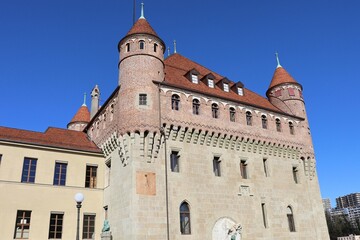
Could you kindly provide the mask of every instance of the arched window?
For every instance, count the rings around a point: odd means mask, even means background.
[[[262,115],[261,119],[262,117],[262,128],[267,129],[267,117],[264,115]]]
[[[179,110],[180,98],[178,95],[174,94],[172,96],[172,106],[171,104],[172,110]]]
[[[197,99],[193,99],[193,114],[198,115],[199,115],[200,105],[200,101]]]
[[[230,121],[233,122],[235,122],[235,115],[236,113],[235,108],[231,107],[229,110],[230,117]]]
[[[294,232],[296,231],[295,228],[294,218],[292,209],[289,205],[287,208],[287,218],[290,232]]]
[[[130,43],[127,43],[126,46],[126,51],[129,52],[130,50]]]
[[[289,122],[289,126],[290,134],[293,135],[294,135],[294,126],[292,122]]]
[[[276,123],[276,128],[277,132],[281,132],[281,123],[280,119],[277,118],[275,121]]]
[[[215,103],[213,103],[212,106],[212,117],[214,118],[218,118],[219,116],[219,108],[217,104]]]
[[[139,47],[140,49],[144,49],[145,45],[145,41],[141,40],[139,42]]]
[[[180,206],[180,226],[181,234],[191,234],[190,219],[190,211],[189,206],[187,202],[183,202]]]
[[[246,121],[247,125],[251,126],[252,124],[252,115],[250,111],[247,111],[246,114]]]
[[[154,52],[157,52],[157,48],[158,46],[155,42],[154,44]]]

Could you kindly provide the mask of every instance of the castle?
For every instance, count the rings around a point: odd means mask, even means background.
[[[81,219],[81,239],[106,239],[108,233],[114,239],[195,239],[230,240],[241,239],[329,239],[316,172],[314,152],[302,91],[303,87],[278,62],[265,98],[247,89],[243,83],[233,81],[175,52],[164,60],[165,44],[142,14],[117,46],[120,54],[118,86],[100,108],[99,103],[100,90],[97,85],[91,92],[92,102],[90,112],[84,103],[68,125],[68,129],[49,128],[45,133],[40,133],[4,127],[0,127],[0,188],[9,193],[0,200],[0,208],[3,216],[0,222],[4,238],[59,239],[70,239],[75,237],[76,211],[72,196],[81,191],[84,195]],[[110,232],[100,236],[104,219],[110,223]]]

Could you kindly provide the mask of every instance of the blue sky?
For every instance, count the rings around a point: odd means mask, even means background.
[[[355,151],[360,145],[357,138],[360,134],[356,121],[360,118],[358,93],[360,78],[359,64],[360,48],[360,1],[354,0],[341,1],[335,0],[300,1],[290,0],[262,0],[246,1],[242,0],[206,1],[145,0],[145,16],[158,34],[173,51],[173,39],[177,40],[177,52],[234,81],[242,81],[246,87],[264,96],[276,66],[274,52],[279,51],[281,64],[304,88],[304,95],[313,138],[322,197],[329,197],[333,202],[336,197],[360,190],[358,177],[360,166],[360,160]],[[99,85],[104,102],[116,86],[118,74],[117,66],[118,60],[117,43],[132,26],[133,0],[112,0],[102,1],[88,0],[64,1],[34,0],[0,0],[0,66],[1,100],[0,125],[28,130],[43,131],[49,126],[65,128],[83,102],[83,92],[89,93],[95,84]],[[137,19],[139,15],[140,0],[137,0]]]

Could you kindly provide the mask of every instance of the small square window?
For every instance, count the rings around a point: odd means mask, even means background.
[[[139,94],[139,105],[147,105],[147,94]]]

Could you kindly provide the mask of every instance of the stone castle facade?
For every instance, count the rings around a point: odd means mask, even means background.
[[[278,64],[268,90],[266,99],[245,88],[242,82],[236,83],[178,54],[173,54],[164,60],[165,44],[142,15],[120,42],[118,48],[120,53],[119,70],[119,86],[94,116],[85,129],[89,136],[104,152],[110,176],[109,186],[104,190],[105,204],[109,206],[109,219],[113,236],[117,239],[266,239],[329,239],[316,174],[314,153],[301,85],[295,80]]]
[[[21,165],[23,156],[29,156],[28,148],[42,148],[45,144],[47,153],[32,152],[33,160],[37,160],[35,167],[42,168],[35,179],[27,178],[33,185],[51,195],[56,190],[56,199],[62,199],[62,187],[51,185],[52,177],[48,173],[54,163],[64,165],[75,179],[71,186],[64,182],[67,198],[82,190],[85,181],[85,193],[84,210],[94,226],[86,230],[87,235],[100,240],[101,225],[104,220],[108,220],[113,240],[132,239],[162,240],[199,239],[225,240],[254,239],[329,239],[319,188],[313,145],[302,92],[303,88],[279,63],[273,75],[265,98],[247,89],[243,83],[233,81],[175,52],[164,60],[165,44],[142,15],[117,45],[120,54],[118,86],[103,105],[99,107],[100,90],[96,85],[92,92],[91,112],[84,103],[68,125],[68,130],[52,130],[43,134],[5,128],[0,131],[0,154],[3,158],[3,165],[0,171],[0,186],[5,186],[21,196],[23,190],[32,188],[19,182],[20,170],[14,170],[9,164],[7,171],[4,164],[13,151],[8,146],[15,143],[18,154],[18,169]],[[51,216],[64,216],[63,238],[74,238],[76,223],[68,220],[76,217],[72,204],[65,201],[46,202],[48,208],[31,211],[32,203],[38,198],[21,203],[0,202],[1,209],[7,209],[9,219],[13,219],[17,210],[19,221],[15,227],[15,236],[24,232],[16,226],[27,227],[26,236],[42,238],[48,233],[33,230],[47,228],[49,211],[56,210]],[[20,215],[33,219],[31,227]],[[6,236],[12,236],[13,228],[8,224],[9,230]],[[93,157],[89,164],[84,163],[89,156]],[[72,159],[57,163],[58,159]],[[37,202],[39,207],[46,203]],[[95,175],[89,171],[97,171]]]

